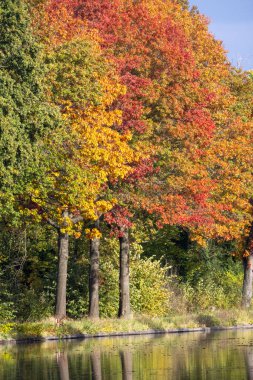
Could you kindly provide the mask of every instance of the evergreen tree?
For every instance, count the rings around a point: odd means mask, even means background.
[[[53,128],[57,118],[55,112],[47,103],[44,95],[43,86],[44,71],[42,50],[33,35],[30,23],[28,6],[23,0],[0,0],[0,201],[2,205],[0,219],[5,220],[11,216],[13,221],[19,215],[14,206],[17,200],[23,199],[26,190],[35,178],[41,176],[43,167],[40,157],[39,148],[47,132]]]

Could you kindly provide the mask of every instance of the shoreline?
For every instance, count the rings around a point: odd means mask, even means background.
[[[140,331],[116,332],[104,332],[92,334],[78,334],[58,336],[37,336],[17,338],[18,339],[12,338],[0,339],[0,345],[11,344],[34,343],[41,343],[51,341],[81,340],[90,339],[102,338],[119,337],[136,336],[149,335],[178,334],[194,332],[208,332],[217,331],[236,330],[240,330],[253,329],[253,324],[249,324],[247,325],[225,326],[202,327],[192,328],[177,328],[160,330],[152,329]]]

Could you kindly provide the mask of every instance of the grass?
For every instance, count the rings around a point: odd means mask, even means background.
[[[108,334],[122,332],[135,332],[140,331],[144,332],[148,330],[160,330],[164,331],[170,329],[188,328],[209,327],[227,327],[239,325],[253,325],[253,310],[231,309],[233,310],[215,310],[211,312],[202,312],[191,314],[177,315],[159,318],[154,318],[147,316],[136,316],[128,320],[122,319],[109,319],[91,320],[87,318],[79,320],[71,320],[67,319],[58,326],[53,317],[43,321],[22,323],[10,323],[0,324],[0,340],[19,339],[26,339],[45,338],[53,336],[61,338],[66,336],[86,334],[93,335],[101,333]]]

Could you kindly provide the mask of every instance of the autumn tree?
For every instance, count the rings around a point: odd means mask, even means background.
[[[59,11],[63,3],[65,8],[74,13],[78,24],[79,20],[84,20],[89,30],[97,30],[102,42],[104,54],[114,61],[122,84],[128,89],[116,104],[122,111],[123,123],[116,127],[125,133],[130,131],[134,134],[133,145],[145,152],[144,157],[134,166],[130,176],[125,179],[124,184],[114,186],[120,200],[120,207],[116,207],[109,216],[111,225],[118,225],[120,247],[120,272],[125,279],[120,276],[120,293],[127,301],[120,300],[120,304],[128,305],[118,312],[120,316],[129,315],[130,311],[129,298],[129,278],[127,266],[129,259],[129,234],[128,229],[131,224],[129,216],[137,208],[143,208],[158,216],[158,225],[167,224],[180,224],[186,226],[194,226],[199,223],[206,223],[210,219],[203,210],[207,208],[207,197],[212,185],[207,168],[202,162],[205,154],[205,147],[210,143],[215,127],[212,112],[214,93],[213,88],[227,70],[223,48],[208,34],[206,21],[197,14],[190,14],[186,6],[173,1],[142,1],[138,2],[130,1],[82,1],[66,0],[60,5],[54,1],[50,2],[49,10],[52,14]],[[204,63],[208,60],[215,74],[210,73],[210,67]],[[69,26],[73,33],[74,26]],[[125,284],[126,291],[121,288]]]
[[[100,214],[110,209],[116,201],[107,193],[106,183],[111,179],[124,177],[130,169],[128,164],[133,158],[132,150],[128,146],[129,135],[122,135],[110,126],[121,123],[121,111],[117,109],[110,110],[110,106],[117,97],[124,93],[124,87],[117,82],[117,78],[113,72],[106,63],[97,44],[82,35],[78,35],[74,40],[60,39],[48,53],[48,81],[50,90],[49,97],[54,104],[60,107],[64,122],[60,139],[53,135],[51,140],[56,148],[50,147],[51,152],[59,153],[59,159],[54,159],[48,172],[48,185],[38,191],[38,194],[31,199],[38,205],[42,217],[58,230],[59,236],[59,262],[56,313],[56,317],[60,319],[66,316],[66,287],[69,235],[75,234],[77,237],[80,233],[80,222],[97,220]],[[99,234],[98,229],[95,233]]]
[[[253,84],[251,72],[243,72],[239,70],[232,70],[229,84],[234,100],[229,111],[228,126],[223,128],[211,150],[210,154],[215,154],[215,170],[216,188],[213,193],[213,209],[220,203],[224,204],[216,218],[216,227],[214,230],[216,235],[226,240],[233,240],[237,242],[237,250],[236,254],[243,257],[244,272],[243,297],[242,303],[246,308],[250,305],[252,293],[251,262],[252,248],[252,192],[253,194],[252,179],[253,131],[252,114],[252,96]]]
[[[141,48],[138,49],[138,65],[133,74],[150,79],[153,84],[153,92],[141,103],[149,106],[149,113],[143,108],[144,121],[152,122],[152,138],[156,146],[155,166],[159,168],[148,180],[142,175],[138,180],[138,186],[144,190],[140,198],[141,191],[131,193],[131,200],[134,204],[134,209],[139,204],[157,216],[158,227],[165,224],[179,225],[191,231],[191,235],[202,244],[209,235],[217,239],[234,240],[247,233],[252,216],[249,203],[249,197],[252,192],[252,162],[252,99],[250,95],[242,97],[250,86],[249,76],[242,76],[241,94],[240,98],[233,87],[233,70],[227,61],[223,47],[208,31],[208,24],[205,18],[196,11],[181,10],[172,2],[167,2],[165,10],[163,2],[144,2],[153,18],[149,23],[155,31],[155,15],[159,14],[160,25],[172,25],[169,36],[160,29],[159,44],[165,49],[158,54],[151,38],[143,20],[147,17],[140,1],[131,16],[138,32],[137,36],[131,28],[131,40],[126,43],[127,53],[131,55],[131,51],[142,32],[146,35],[139,38],[145,42],[145,63],[141,64]],[[126,37],[122,31],[120,43],[124,46]],[[163,66],[162,57],[170,69],[169,74]],[[140,23],[133,17],[139,14]],[[194,233],[202,229],[202,236]],[[172,34],[172,47],[169,38]],[[121,46],[120,57],[122,62],[122,50]],[[147,63],[153,57],[149,67]]]
[[[112,54],[122,81],[127,87],[127,93],[121,100],[123,115],[122,130],[132,130],[138,139],[138,143],[145,147],[147,154],[139,163],[126,181],[125,191],[119,190],[123,207],[113,210],[107,219],[113,225],[118,224],[120,247],[120,304],[119,316],[126,316],[130,314],[129,295],[129,248],[128,229],[131,223],[125,216],[132,213],[128,208],[144,207],[155,213],[154,198],[158,195],[164,209],[164,214],[168,215],[166,223],[194,223],[199,216],[188,216],[185,208],[192,210],[198,202],[195,198],[195,194],[208,192],[208,179],[202,179],[208,175],[202,167],[199,156],[195,159],[195,154],[211,137],[214,124],[208,111],[202,104],[208,96],[208,92],[201,89],[197,81],[198,73],[194,60],[194,56],[185,31],[181,24],[186,17],[179,5],[169,1],[165,6],[164,2],[124,2],[124,8],[120,1],[112,4],[108,2],[80,2],[77,12],[92,27],[98,30],[103,39],[103,45],[108,55]],[[163,166],[165,175],[162,182],[166,188],[162,191],[161,178],[154,177],[150,182],[150,174],[156,172],[154,162],[159,170]],[[201,178],[192,181],[191,178],[202,168]],[[137,191],[136,181],[143,191]],[[195,142],[197,135],[200,139]],[[167,194],[169,187],[171,194]],[[162,193],[166,194],[161,198]]]
[[[253,99],[252,95],[253,91],[253,76],[252,71],[244,72],[241,70],[234,70],[232,74],[232,79],[230,83],[231,89],[235,95],[237,100],[235,104],[234,111],[244,121],[243,125],[244,129],[239,131],[238,142],[236,149],[240,149],[242,158],[241,161],[241,166],[243,170],[244,177],[240,176],[240,186],[238,186],[238,180],[236,186],[232,186],[233,190],[237,188],[237,197],[236,210],[237,208],[236,224],[239,233],[238,236],[240,250],[239,254],[243,255],[244,278],[242,296],[242,307],[249,307],[251,303],[252,293],[252,269],[253,241],[252,230],[253,226],[252,217],[252,208],[253,204],[252,199],[253,190],[252,185],[252,159],[251,159],[253,152],[253,125],[252,121],[253,111]],[[239,188],[241,190],[238,195]]]

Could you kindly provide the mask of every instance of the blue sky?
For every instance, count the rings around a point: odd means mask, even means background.
[[[190,0],[190,4],[198,7],[201,13],[205,14],[210,19],[210,31],[214,34],[216,38],[223,41],[223,45],[228,52],[228,56],[233,65],[241,67],[246,70],[253,69],[253,0]]]

